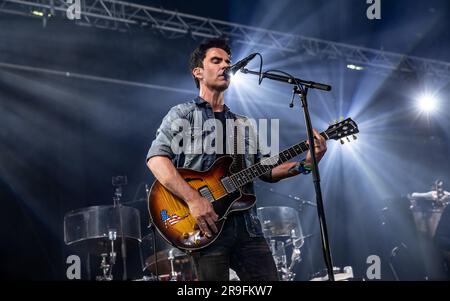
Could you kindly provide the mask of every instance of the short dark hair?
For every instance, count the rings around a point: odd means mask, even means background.
[[[192,52],[189,63],[190,72],[197,67],[203,67],[203,61],[209,48],[219,48],[224,50],[227,54],[231,56],[231,49],[226,39],[220,38],[213,38],[215,39],[210,39],[198,45],[196,49]],[[194,79],[197,88],[200,88],[199,80],[192,75]]]

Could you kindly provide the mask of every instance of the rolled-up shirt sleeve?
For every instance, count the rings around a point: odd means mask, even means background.
[[[174,141],[174,137],[182,131],[182,128],[174,126],[177,122],[179,120],[183,117],[179,108],[176,106],[169,110],[169,111],[163,119],[161,124],[156,132],[156,136],[152,143],[150,148],[147,154],[146,161],[155,156],[165,156],[172,160],[176,155],[172,147],[172,142]]]

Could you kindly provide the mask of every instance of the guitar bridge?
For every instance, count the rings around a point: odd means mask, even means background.
[[[231,193],[235,191],[236,191],[236,189],[233,183],[230,179],[229,177],[225,177],[221,179],[222,184],[227,192],[227,193]]]

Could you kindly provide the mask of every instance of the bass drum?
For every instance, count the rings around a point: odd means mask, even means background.
[[[183,252],[175,248],[171,248],[159,252],[155,255],[149,256],[145,261],[146,269],[153,274],[156,275],[156,264],[157,264],[159,279],[162,281],[192,281],[196,280],[196,279],[191,258]]]
[[[156,275],[158,272],[158,279],[161,281],[196,281],[195,269],[193,267],[193,263],[189,255],[178,249],[172,247],[158,236],[156,245],[157,249],[156,255],[153,251],[153,241],[151,233],[150,235],[144,237],[141,245],[144,261],[144,270],[152,275]]]

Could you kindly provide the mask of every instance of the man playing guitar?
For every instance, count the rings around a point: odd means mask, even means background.
[[[161,123],[147,156],[147,165],[156,178],[158,183],[152,199],[165,199],[168,190],[180,203],[169,202],[164,206],[149,205],[154,223],[159,222],[159,228],[169,230],[173,227],[185,228],[194,223],[192,230],[177,230],[179,238],[169,241],[182,249],[190,250],[199,280],[218,281],[229,279],[229,268],[234,269],[241,280],[278,280],[277,272],[271,252],[263,236],[260,224],[256,214],[256,206],[233,205],[238,209],[230,212],[229,207],[214,207],[213,203],[219,190],[223,195],[237,193],[221,187],[233,184],[237,188],[240,179],[235,177],[226,183],[224,179],[232,178],[222,174],[216,177],[225,185],[211,184],[214,177],[214,171],[210,171],[210,181],[206,174],[202,181],[208,184],[208,190],[202,190],[207,186],[193,183],[201,181],[195,176],[188,176],[187,169],[191,171],[206,171],[219,160],[227,161],[222,154],[230,155],[228,146],[246,141],[244,136],[236,134],[233,139],[224,139],[231,136],[226,126],[227,120],[246,122],[247,117],[232,113],[224,101],[224,93],[231,83],[224,72],[231,64],[231,51],[225,40],[213,39],[200,44],[191,55],[190,68],[200,95],[192,101],[172,107]],[[205,135],[213,135],[216,144],[221,145],[217,153],[177,151],[179,143],[174,141],[180,135],[187,137],[178,126],[173,126],[181,120],[185,120],[192,126],[196,114],[202,117],[202,122],[213,119],[221,131],[210,133],[204,130],[204,124],[200,124],[201,129],[191,128],[186,135],[190,139],[205,138]],[[308,150],[305,160],[298,162],[284,162],[258,177],[264,181],[273,182],[300,174],[309,174],[312,159]],[[233,157],[232,174],[259,162],[263,159],[260,151],[255,154],[246,151]],[[314,129],[316,159],[318,163],[327,151],[325,138]],[[253,184],[249,181],[236,196],[242,200],[245,196],[253,194]],[[184,175],[180,174],[180,169],[186,169]],[[202,242],[206,242],[202,248],[197,248]],[[184,204],[187,209],[182,212]],[[216,239],[207,241],[212,237]]]

